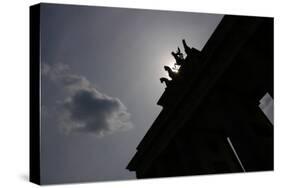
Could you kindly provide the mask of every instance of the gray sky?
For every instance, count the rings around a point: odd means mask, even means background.
[[[163,92],[165,86],[160,84],[159,77],[167,76],[163,68],[164,65],[172,65],[173,59],[170,53],[181,45],[181,40],[185,38],[189,45],[201,50],[223,16],[221,15],[144,10],[80,6],[46,5],[42,6],[41,19],[41,46],[42,94],[41,165],[42,183],[58,183],[84,181],[93,181],[135,179],[135,174],[124,169],[133,156],[139,143],[159,113],[162,108],[155,104]]]

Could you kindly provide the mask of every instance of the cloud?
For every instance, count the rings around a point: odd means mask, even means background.
[[[46,63],[42,63],[41,66],[41,72],[43,76],[48,76],[49,78],[53,80],[59,77],[59,75],[67,75],[67,73],[68,73],[70,69],[68,65],[62,63],[58,63],[51,65]]]
[[[67,133],[71,132],[92,133],[99,136],[103,136],[121,130],[126,130],[132,127],[132,124],[130,120],[130,116],[125,105],[117,98],[112,97],[100,92],[94,87],[92,83],[83,76],[70,73],[69,67],[60,63],[51,66],[43,62],[42,67],[42,75],[48,78],[61,86],[67,97],[61,101],[60,105],[62,110],[58,118],[61,126]]]

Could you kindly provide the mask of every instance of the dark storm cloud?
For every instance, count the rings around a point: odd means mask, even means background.
[[[91,132],[96,133],[99,135],[104,135],[104,133],[109,133],[120,129],[127,128],[128,124],[129,116],[123,104],[116,98],[112,98],[107,96],[101,95],[94,90],[78,90],[73,96],[64,102],[64,107],[68,113],[68,120],[75,122],[76,126],[74,128],[75,130],[85,132]]]
[[[42,74],[61,86],[67,96],[60,104],[62,108],[58,118],[61,126],[68,132],[76,131],[74,132],[92,133],[101,136],[120,130],[125,130],[131,127],[133,125],[130,121],[130,115],[127,111],[126,106],[117,98],[111,97],[98,91],[85,77],[70,73],[69,67],[64,64],[60,63],[51,66],[45,63],[42,66]]]

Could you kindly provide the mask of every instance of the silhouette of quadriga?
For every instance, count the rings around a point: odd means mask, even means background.
[[[178,71],[174,73],[168,65],[164,67],[170,78],[160,78],[161,82],[167,85],[157,104],[163,108],[140,143],[137,147],[137,151],[127,167],[131,171],[136,172],[136,178],[149,178],[207,174],[243,172],[273,170],[273,125],[259,107],[260,101],[267,92],[273,99],[273,18],[242,16],[232,16],[226,15],[223,19],[201,51],[188,46],[184,39],[182,43],[186,54],[182,54],[180,49],[172,53],[178,67]]]
[[[183,46],[186,54],[186,58],[184,58],[184,56],[179,47],[177,48],[177,52],[173,52],[171,53],[172,55],[175,59],[176,63],[174,65],[176,66],[174,67],[179,66],[178,72],[174,72],[169,66],[164,66],[165,71],[167,71],[169,76],[172,80],[164,79],[165,78],[160,78],[161,83],[166,83],[166,86],[177,83],[180,84],[183,80],[189,73],[193,68],[192,67],[194,66],[190,65],[186,65],[195,61],[199,55],[200,51],[194,48],[190,48],[186,43],[185,40],[182,40]]]

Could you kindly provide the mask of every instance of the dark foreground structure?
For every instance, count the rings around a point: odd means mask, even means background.
[[[167,87],[157,104],[163,107],[161,112],[137,148],[137,152],[126,168],[131,171],[135,171],[137,178],[147,178],[207,174],[273,170],[273,125],[259,107],[260,101],[267,92],[273,99],[273,18],[237,16],[225,16],[201,52],[193,48],[188,47],[183,40],[186,57],[184,57],[180,50],[172,53],[176,60],[176,65],[180,68],[176,74],[171,68],[164,66],[171,79],[161,78],[161,82],[165,82]]]

